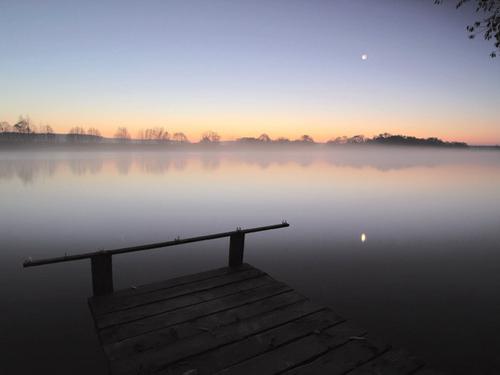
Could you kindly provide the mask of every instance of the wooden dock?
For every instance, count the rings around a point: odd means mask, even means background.
[[[368,339],[364,330],[352,325],[329,309],[315,304],[285,284],[277,281],[265,273],[247,264],[237,268],[223,268],[116,292],[110,295],[90,297],[89,303],[101,343],[109,363],[110,373],[115,375],[136,374],[194,375],[209,374],[384,374],[429,374],[421,362],[402,352]]]
[[[35,261],[29,260],[24,263],[25,267],[90,258],[94,296],[88,299],[97,332],[109,366],[109,373],[115,375],[134,375],[155,374],[159,375],[246,374],[310,374],[401,375],[405,374],[426,375],[438,374],[404,351],[394,349],[372,338],[362,329],[345,320],[328,308],[313,303],[287,285],[274,279],[263,271],[242,262],[245,234],[287,227],[287,222],[277,225],[223,233],[147,245]],[[114,292],[111,259],[113,255],[207,240],[230,236],[229,266],[217,269]]]

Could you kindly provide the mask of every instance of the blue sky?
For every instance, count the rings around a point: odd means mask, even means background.
[[[50,123],[57,131],[67,131],[71,126],[98,127],[111,136],[117,126],[126,126],[133,132],[143,127],[163,126],[172,131],[183,131],[194,138],[207,129],[219,131],[225,138],[266,133],[293,137],[306,133],[323,140],[340,135],[366,134],[371,135],[386,131],[463,140],[475,143],[500,143],[500,60],[487,56],[494,46],[481,40],[468,41],[465,26],[477,18],[471,9],[454,10],[453,1],[441,6],[434,5],[432,0],[398,1],[294,1],[0,1],[0,120],[15,121],[20,114],[28,114],[37,123]],[[368,61],[360,60],[363,53],[368,53]]]

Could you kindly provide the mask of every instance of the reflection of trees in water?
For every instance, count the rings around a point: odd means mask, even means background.
[[[373,168],[380,171],[399,170],[420,167],[432,168],[444,165],[457,165],[465,163],[471,163],[484,165],[489,164],[497,165],[498,161],[497,157],[500,153],[491,151],[475,152],[471,150],[415,148],[402,148],[378,146],[359,148],[354,146],[336,150],[322,150],[314,152],[259,152],[215,154],[201,155],[203,169],[212,170],[218,168],[224,160],[236,163],[240,163],[257,166],[263,170],[272,166],[284,167],[288,165],[296,165],[306,168],[318,163],[325,164],[336,167],[357,168]]]
[[[37,179],[41,177],[50,177],[54,176],[58,168],[62,166],[67,165],[72,173],[78,175],[83,175],[87,173],[95,174],[99,173],[103,165],[103,159],[94,158],[92,159],[72,159],[68,160],[58,159],[16,159],[0,160],[0,179],[12,179],[16,177],[20,179],[23,183],[28,184],[32,183]]]
[[[202,168],[209,171],[214,171],[218,169],[220,165],[221,158],[218,155],[210,153],[208,154],[203,154],[199,156],[201,156],[201,160]]]
[[[171,164],[171,159],[158,156],[151,156],[141,158],[136,161],[141,171],[147,174],[162,174],[166,173],[169,169]]]
[[[142,155],[134,160],[138,166],[141,171],[145,173],[154,174],[161,174],[166,173],[172,168],[178,171],[182,171],[187,168],[190,160],[192,160],[192,156],[188,154],[180,153],[164,155],[166,154]]]
[[[446,154],[439,155],[440,150],[435,153],[431,150],[427,152],[425,150],[397,149],[388,150],[383,148],[377,149],[360,150],[355,147],[352,149],[343,150],[325,154],[325,161],[329,164],[341,167],[345,167],[358,169],[365,168],[373,168],[382,171],[399,170],[417,167],[425,167],[429,168],[444,164],[456,163],[456,160],[442,157]]]
[[[90,159],[73,159],[67,160],[70,169],[74,174],[79,175],[84,175],[88,173],[95,174],[99,173],[102,168],[103,164],[103,160],[98,158],[94,158]]]
[[[101,170],[103,166],[103,161],[102,159],[94,158],[96,159],[92,159],[88,160],[88,168],[90,173],[94,175],[94,174],[98,174]]]
[[[124,157],[120,157],[115,161],[115,165],[118,172],[123,175],[127,175],[129,172],[132,165],[133,160],[131,156],[126,156]]]
[[[263,160],[259,160],[255,163],[262,169],[266,169],[273,164],[268,160],[262,159]]]
[[[289,164],[296,164],[304,167],[308,166],[319,159],[317,155],[316,156],[306,153],[268,152],[270,153],[262,152],[251,152],[247,153],[226,154],[224,158],[236,163],[244,163],[244,164],[257,166],[264,170],[274,165],[283,166]]]
[[[173,166],[175,170],[181,171],[185,170],[188,164],[188,160],[186,157],[183,157],[179,158],[175,158],[173,161]]]
[[[380,171],[397,170],[419,167],[432,168],[443,165],[456,165],[466,163],[492,164],[497,165],[496,153],[492,151],[475,152],[468,149],[442,149],[399,147],[370,146],[358,147],[354,146],[350,147],[345,146],[339,149],[321,150],[310,152],[263,152],[227,153],[220,157],[236,163],[241,163],[259,166],[262,170],[272,165],[281,166],[292,164],[307,167],[316,163],[322,163],[333,166],[359,169],[364,168],[373,168]]]
[[[69,155],[69,159],[55,157],[51,159],[42,159],[31,156],[27,159],[24,154],[14,155],[7,153],[5,158],[0,160],[0,179],[9,179],[18,178],[25,184],[29,184],[41,177],[51,177],[60,169],[67,167],[74,175],[96,174],[101,173],[105,161],[111,161],[115,163],[115,167],[119,174],[127,175],[134,163],[142,174],[164,174],[171,170],[182,171],[189,168],[192,161],[197,161],[205,171],[213,171],[219,169],[225,163],[256,166],[264,170],[272,166],[279,167],[285,167],[291,165],[306,167],[319,163],[338,167],[355,168],[374,168],[380,171],[397,170],[419,167],[431,168],[443,165],[473,164],[498,166],[498,151],[409,149],[399,148],[385,148],[379,147],[358,149],[355,147],[338,150],[329,150],[322,152],[259,152],[189,153],[119,154],[111,158],[97,155],[90,158],[71,158],[74,154]]]
[[[0,160],[0,179],[12,179],[16,177],[20,179],[25,184],[31,184],[40,176],[53,176],[60,162],[57,160],[44,160],[22,159],[16,159],[12,160]]]

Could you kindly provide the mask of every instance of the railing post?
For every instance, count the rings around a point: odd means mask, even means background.
[[[237,267],[243,264],[243,260],[244,248],[245,232],[237,231],[230,235],[229,258],[229,267]]]
[[[113,293],[114,290],[113,285],[112,262],[112,255],[103,253],[91,257],[92,282],[93,290],[93,295],[98,296]]]

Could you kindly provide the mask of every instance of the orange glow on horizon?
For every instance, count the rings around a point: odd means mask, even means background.
[[[275,139],[282,137],[292,140],[297,139],[306,134],[310,136],[317,142],[326,142],[337,137],[344,136],[364,135],[369,138],[382,133],[412,136],[420,138],[436,137],[446,141],[455,141],[466,142],[473,145],[494,145],[500,143],[500,135],[495,130],[496,124],[486,123],[474,124],[474,133],[468,128],[469,124],[462,120],[449,119],[445,121],[414,119],[390,119],[374,118],[370,120],[349,117],[335,118],[298,116],[294,117],[282,117],[275,114],[262,117],[237,115],[183,116],[154,118],[150,116],[128,115],[121,118],[100,119],[87,115],[79,116],[79,120],[62,119],[40,114],[29,116],[35,125],[50,124],[56,133],[66,134],[72,127],[78,126],[87,129],[93,127],[99,129],[103,137],[113,137],[118,127],[126,127],[133,138],[138,138],[138,134],[141,129],[162,127],[170,133],[183,132],[191,142],[198,142],[204,133],[209,130],[217,132],[223,141],[229,141],[244,137],[257,137],[264,133]],[[12,118],[9,122],[13,125],[18,118]]]

